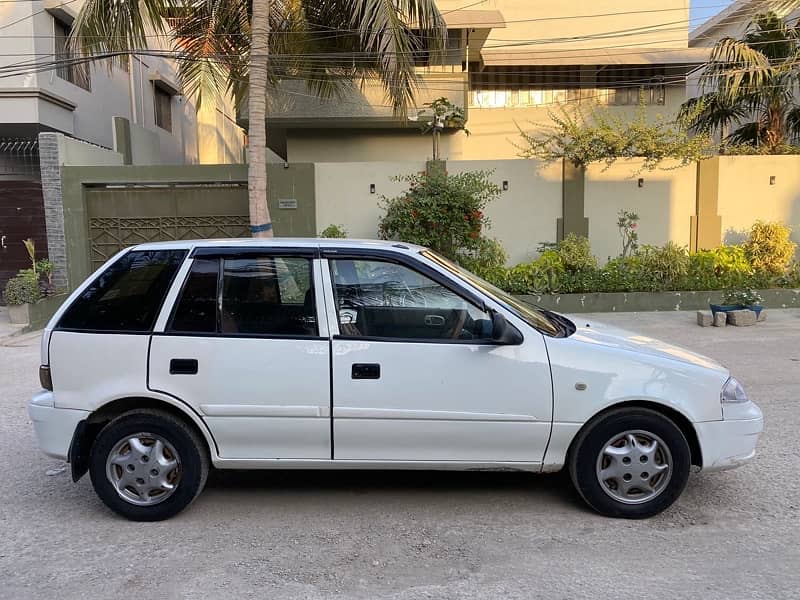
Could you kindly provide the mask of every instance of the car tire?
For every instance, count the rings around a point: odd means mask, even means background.
[[[158,521],[170,518],[180,512],[195,500],[204,487],[209,469],[209,461],[205,443],[191,426],[167,412],[147,409],[141,409],[128,412],[112,420],[100,431],[91,448],[89,472],[94,489],[102,501],[117,514],[134,521]]]
[[[683,491],[687,483],[691,467],[691,453],[689,445],[682,431],[672,420],[658,412],[644,408],[622,408],[608,412],[586,426],[573,443],[568,460],[569,473],[576,490],[588,505],[601,514],[611,517],[638,519],[654,516],[671,506]]]

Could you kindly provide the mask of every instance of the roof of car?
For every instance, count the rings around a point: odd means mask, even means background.
[[[264,247],[269,248],[291,247],[292,248],[305,247],[327,249],[365,249],[388,250],[404,253],[416,253],[424,249],[423,247],[403,242],[362,239],[304,238],[232,238],[230,239],[216,239],[182,240],[158,242],[152,242],[136,245],[131,249],[140,250],[213,248],[227,248],[231,247],[252,248]]]

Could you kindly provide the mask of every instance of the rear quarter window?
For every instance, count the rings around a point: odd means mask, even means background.
[[[131,251],[112,264],[95,279],[69,307],[61,318],[57,327],[63,329],[105,332],[146,332],[151,331],[167,292],[180,266],[188,253],[184,250],[159,250],[155,251]]]

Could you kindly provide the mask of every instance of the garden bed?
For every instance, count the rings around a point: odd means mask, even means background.
[[[626,292],[537,295],[518,295],[520,299],[560,313],[610,312],[707,310],[710,303],[720,303],[724,292],[720,291],[668,291],[666,292]],[[763,307],[768,308],[800,308],[800,289],[767,289],[758,291],[763,298]]]

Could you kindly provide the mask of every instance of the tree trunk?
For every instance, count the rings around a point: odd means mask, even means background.
[[[251,30],[251,50],[249,74],[248,115],[249,120],[248,127],[248,190],[251,233],[253,237],[262,238],[273,237],[272,225],[267,202],[267,149],[266,110],[268,75],[268,61],[270,26],[269,22],[270,0],[255,0],[252,7]]]

